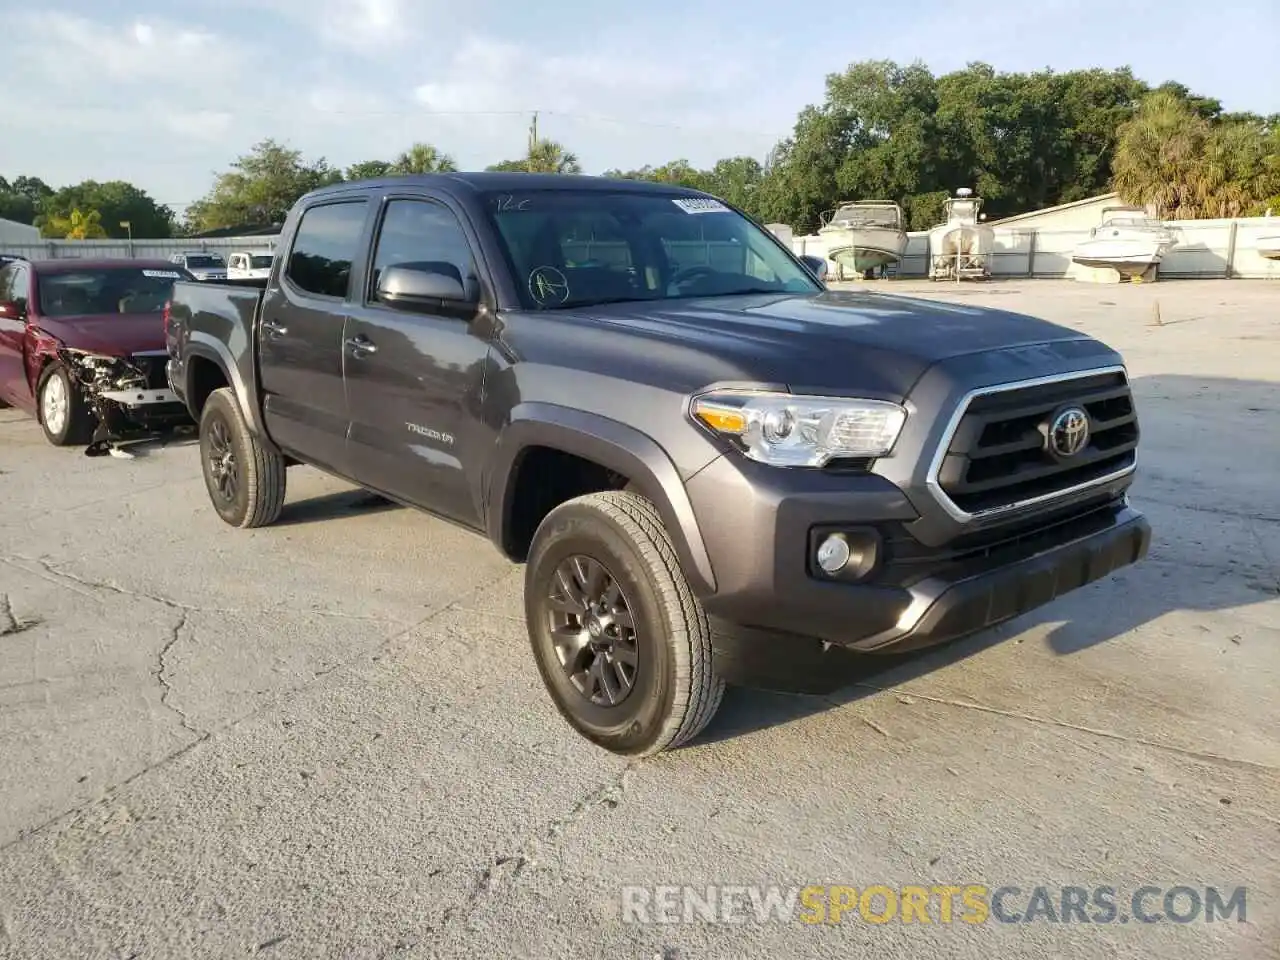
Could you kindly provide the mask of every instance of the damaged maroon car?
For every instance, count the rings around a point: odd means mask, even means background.
[[[185,407],[170,391],[165,372],[164,312],[174,281],[195,279],[183,267],[161,260],[64,260],[15,261],[0,268],[0,399],[37,417],[49,442],[57,446],[84,445],[90,455],[105,453],[116,442],[145,437],[191,421]]]

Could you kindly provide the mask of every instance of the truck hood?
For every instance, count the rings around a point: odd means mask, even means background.
[[[62,342],[64,346],[72,349],[112,356],[126,356],[140,352],[165,350],[162,313],[147,313],[143,314],[107,314],[57,318],[41,317],[39,323],[42,330]]]
[[[817,296],[772,294],[611,304],[592,308],[590,318],[599,324],[664,343],[688,346],[704,357],[713,356],[725,361],[725,374],[787,385],[797,392],[819,390],[841,394],[853,389],[863,395],[904,396],[927,368],[940,361],[966,355],[1059,341],[1085,339],[1077,331],[1023,314],[871,292],[827,291]]]

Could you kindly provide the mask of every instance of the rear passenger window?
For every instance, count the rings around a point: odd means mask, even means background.
[[[291,283],[310,294],[344,299],[347,294],[353,262],[358,255],[366,210],[366,201],[362,200],[313,206],[303,214],[296,233],[286,272]]]

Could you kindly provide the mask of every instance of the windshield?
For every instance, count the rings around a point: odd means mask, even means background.
[[[273,258],[269,253],[268,255],[255,255],[250,257],[250,269],[261,269],[270,268]]]
[[[177,268],[161,269],[130,267],[111,267],[39,274],[38,280],[39,307],[42,314],[52,318],[108,314],[134,315],[160,312],[171,295],[174,281],[181,279],[194,279]]]
[[[225,262],[222,258],[215,255],[189,255],[185,257],[186,266],[190,269],[204,269],[225,267]]]
[[[766,292],[818,293],[823,287],[764,230],[715,199],[658,193],[584,191],[568,189],[484,193],[481,198],[500,235],[507,260],[517,279],[520,301],[527,309],[557,309],[606,302],[662,300]]]

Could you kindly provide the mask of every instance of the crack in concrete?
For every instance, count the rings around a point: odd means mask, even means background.
[[[1146,495],[1134,495],[1133,499],[1139,505],[1146,503],[1194,512],[1268,523],[1280,523],[1280,517],[1263,514],[1257,514],[1220,507],[1215,507],[1164,500]]]
[[[321,679],[367,658],[376,660],[396,641],[491,590],[510,574],[509,570],[493,580],[478,585],[463,597],[433,609],[419,620],[385,639],[374,649],[351,658],[321,672],[314,673],[311,679],[281,693],[275,700],[227,723],[222,732],[230,731],[272,709],[280,706],[290,698],[304,691]],[[20,829],[16,836],[0,845],[0,854],[24,840],[36,835],[68,818],[76,817],[93,806],[107,803],[121,790],[142,777],[171,763],[212,738],[212,732],[198,732],[196,739],[137,771],[118,783],[108,786],[102,796],[86,801],[64,810],[27,829]],[[176,628],[162,654],[167,652],[177,638]],[[185,615],[192,611],[177,607]],[[0,561],[10,561],[8,557],[0,557]]]
[[[592,811],[600,806],[617,807],[626,794],[626,782],[640,761],[630,761],[617,774],[586,793],[563,816],[552,819],[539,830],[528,836],[519,846],[516,853],[496,856],[477,872],[477,878],[470,893],[460,909],[450,908],[444,912],[442,928],[455,920],[468,925],[487,899],[500,895],[503,891],[517,883],[525,870],[538,867],[539,860],[557,847],[556,838]]]
[[[13,611],[9,595],[5,593],[0,593],[0,636],[7,636],[17,634],[32,628],[40,623],[40,619],[19,619]]]
[[[1059,719],[997,708],[966,701],[935,697],[913,692],[905,695],[912,699],[947,706],[981,712],[1036,724],[1077,731],[1106,739],[1157,749],[1193,759],[1246,769],[1271,773],[1280,772],[1280,767],[1254,761],[1211,753],[1138,737],[1131,737],[1104,729],[1088,727]],[[888,688],[860,681],[853,686],[884,693],[891,692]],[[834,706],[844,706],[839,701],[824,698]]]
[[[160,702],[178,717],[181,726],[199,738],[207,737],[207,733],[194,726],[185,712],[170,700],[173,691],[168,674],[167,656],[180,639],[183,631],[188,625],[188,613],[183,611],[176,625],[172,628],[170,636],[158,653],[156,667],[153,674],[161,689]]]
[[[77,575],[45,559],[13,555],[0,556],[0,561],[21,571],[62,586],[70,586],[65,581],[94,590],[100,590],[131,598],[151,601],[171,609],[191,613],[222,615],[268,616],[293,616],[310,615],[327,618],[393,624],[408,624],[405,620],[367,615],[348,614],[334,611],[311,609],[292,609],[281,607],[258,609],[211,607],[190,604],[167,597],[133,590],[108,581],[95,580]],[[83,595],[100,602],[98,597],[84,590],[74,590]],[[26,563],[38,565],[47,577],[39,571],[22,565]]]

